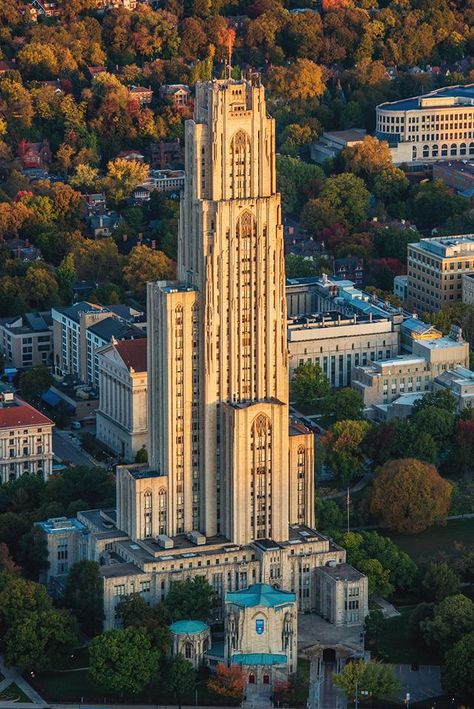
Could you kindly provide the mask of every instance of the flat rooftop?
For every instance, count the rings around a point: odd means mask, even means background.
[[[381,103],[377,108],[385,111],[390,110],[397,111],[420,110],[429,110],[437,107],[441,108],[458,107],[464,105],[468,108],[470,104],[474,105],[474,84],[468,84],[466,85],[461,85],[445,87],[438,89],[423,95],[391,102]],[[423,106],[423,99],[428,99],[427,103]],[[452,103],[447,102],[447,99],[452,99]],[[437,98],[440,99],[439,103],[435,103]]]
[[[457,235],[422,239],[409,245],[409,247],[415,247],[429,254],[432,254],[442,258],[453,258],[467,256],[472,256],[474,252],[474,234],[469,234],[465,235]]]
[[[318,567],[318,570],[336,580],[351,581],[357,581],[364,577],[362,573],[347,563],[343,563],[336,566],[324,566]]]

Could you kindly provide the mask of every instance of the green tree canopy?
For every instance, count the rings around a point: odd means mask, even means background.
[[[210,617],[212,608],[214,601],[214,593],[212,587],[208,582],[206,578],[201,575],[181,581],[172,582],[167,597],[166,595],[165,604],[173,621],[191,619],[207,621]]]
[[[443,684],[448,690],[456,695],[470,700],[474,700],[474,632],[471,632],[458,641],[455,646],[447,650],[444,665],[442,669],[442,676]]]
[[[48,610],[31,612],[13,624],[6,634],[4,639],[6,650],[5,658],[8,665],[16,665],[23,671],[35,670],[40,671],[57,668],[79,643],[79,635],[76,621],[68,612],[52,610]]]
[[[469,598],[461,594],[445,597],[438,605],[434,607],[433,617],[422,620],[420,624],[424,642],[429,646],[436,648],[438,651],[443,652],[446,648],[451,647],[466,634],[470,632],[474,632],[474,602]]]
[[[363,417],[364,404],[361,395],[351,388],[339,388],[332,394],[328,396],[325,402],[325,410],[336,422],[345,419],[357,420]]]
[[[28,399],[38,397],[43,393],[48,390],[53,381],[52,377],[48,369],[45,365],[38,365],[20,375],[19,386],[22,396]]]
[[[329,468],[333,471],[341,484],[348,485],[351,478],[361,472],[364,463],[363,442],[370,429],[370,425],[367,421],[353,420],[341,420],[334,423],[322,438],[324,459]]]
[[[460,592],[460,580],[458,574],[444,561],[439,562],[430,562],[427,567],[422,579],[422,588],[427,600],[430,601],[440,602],[448,596],[457,596]]]
[[[159,655],[157,651],[152,648],[150,640],[145,631],[132,627],[122,629],[110,630],[94,638],[89,648],[90,668],[91,678],[100,686],[120,694],[137,694],[145,688],[150,682],[157,670]]]
[[[367,692],[371,698],[379,698],[384,696],[393,694],[400,689],[400,683],[396,677],[393,669],[390,665],[386,665],[373,661],[366,662],[361,660],[352,662],[346,664],[341,672],[333,676],[333,683],[340,688],[348,698],[354,699],[356,692]]]
[[[329,382],[319,366],[310,361],[299,364],[295,370],[291,382],[291,396],[297,406],[305,410],[313,410],[322,405],[322,401],[329,392]]]
[[[64,603],[75,615],[83,631],[88,635],[92,636],[101,632],[103,619],[103,590],[102,581],[99,574],[99,564],[94,561],[85,560],[76,563],[71,568],[68,575],[64,595]]]

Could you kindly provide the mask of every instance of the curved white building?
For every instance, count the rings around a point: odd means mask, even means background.
[[[394,164],[417,162],[431,162],[439,160],[462,160],[474,156],[474,84],[469,84],[442,88],[421,96],[380,104],[376,109],[376,134],[378,138],[389,143]]]

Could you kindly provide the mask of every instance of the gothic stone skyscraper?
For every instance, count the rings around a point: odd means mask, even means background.
[[[257,78],[250,80],[221,80],[197,84],[194,118],[186,123],[185,140],[186,182],[181,204],[178,255],[178,282],[149,283],[148,297],[149,341],[149,447],[151,467],[162,477],[160,515],[151,515],[146,536],[199,532],[207,538],[222,535],[237,545],[257,539],[287,540],[290,524],[314,525],[314,450],[312,433],[291,425],[288,413],[288,372],[284,260],[280,198],[276,188],[274,120],[267,115],[264,90]]]

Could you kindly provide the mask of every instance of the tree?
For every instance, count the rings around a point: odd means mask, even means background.
[[[378,608],[373,608],[365,619],[364,629],[366,634],[366,640],[370,643],[376,643],[379,637],[385,630],[387,622],[382,611]]]
[[[366,662],[362,660],[346,663],[342,672],[333,675],[333,683],[340,688],[349,699],[355,697],[356,691],[361,692],[367,692],[371,698],[379,698],[384,696],[393,694],[400,690],[400,683],[396,677],[393,669],[390,665],[386,665],[373,661]]]
[[[328,466],[335,474],[342,485],[348,485],[351,478],[361,471],[364,459],[363,452],[361,446],[370,428],[369,422],[364,421],[341,420],[333,424],[321,440],[323,446],[324,458]]]
[[[47,541],[46,535],[42,529],[38,527],[34,527],[19,539],[17,557],[25,575],[29,578],[35,581],[39,579],[41,573],[49,567]]]
[[[283,155],[277,156],[277,188],[281,193],[283,211],[298,215],[308,197],[314,197],[318,196],[322,186],[324,175],[323,171],[319,166],[299,160],[295,158]]]
[[[446,652],[444,665],[442,669],[442,677],[443,685],[452,693],[466,697],[469,700],[474,700],[474,632],[471,632],[458,641],[455,646]]]
[[[444,410],[451,414],[455,414],[456,412],[457,404],[456,399],[450,391],[446,390],[441,390],[439,391],[426,393],[414,403],[413,410],[414,415],[427,408],[431,409],[435,408]]]
[[[89,239],[82,239],[76,243],[73,251],[76,270],[78,279],[90,280],[98,282],[111,281],[109,280],[120,281],[120,270],[122,259],[119,255],[117,245],[110,236],[96,241]]]
[[[295,101],[305,101],[316,98],[322,95],[325,89],[322,68],[309,59],[299,58],[288,67],[273,67],[270,72],[269,77],[269,85],[274,95]]]
[[[355,145],[344,148],[341,155],[345,163],[345,170],[361,177],[372,187],[375,177],[385,170],[393,168],[392,158],[389,146],[386,141],[379,141],[377,137],[366,135],[362,141],[355,144]]]
[[[196,674],[190,662],[185,659],[182,654],[177,654],[169,664],[163,675],[167,689],[181,708],[181,702],[188,697],[191,697],[194,690],[196,679]]]
[[[171,260],[161,251],[155,251],[144,245],[134,246],[131,252],[126,265],[123,270],[124,279],[128,287],[133,290],[137,297],[143,298],[145,295],[147,282],[159,280],[166,280],[174,278],[175,272]]]
[[[329,262],[325,259],[316,257],[306,258],[303,256],[290,253],[285,258],[285,272],[287,278],[298,278],[316,276],[324,272],[330,273],[331,269]]]
[[[201,575],[181,581],[172,582],[167,596],[165,602],[173,621],[188,619],[193,620],[207,620],[210,616],[214,600],[214,593],[212,587],[208,582],[206,578]]]
[[[412,642],[416,644],[422,644],[424,641],[421,628],[422,621],[433,618],[434,608],[434,604],[423,602],[416,606],[414,610],[410,613],[408,628],[409,636]]]
[[[312,410],[316,408],[321,404],[321,400],[329,393],[329,382],[319,366],[310,361],[299,364],[295,370],[291,382],[291,396],[297,406],[307,410]]]
[[[83,192],[94,192],[98,187],[100,182],[98,169],[88,164],[83,164],[81,163],[76,166],[74,174],[70,178],[69,182],[71,186]]]
[[[399,549],[392,540],[375,532],[349,532],[339,533],[334,536],[338,543],[346,549],[348,563],[360,569],[364,568],[369,578],[369,584],[376,594],[384,596],[391,595],[394,589],[406,589],[412,584],[417,572],[417,566],[410,557]],[[379,564],[372,564],[373,560]],[[385,572],[388,571],[388,578]]]
[[[9,630],[17,623],[21,622],[32,614],[39,613],[49,612],[53,606],[44,586],[17,576],[10,576],[4,572],[0,574],[0,623],[3,633],[7,630]]]
[[[342,511],[338,504],[332,500],[326,500],[318,496],[316,502],[317,516],[317,529],[324,533],[334,535],[335,530],[339,530],[342,528],[344,521],[344,516]]]
[[[26,294],[30,305],[36,308],[44,308],[56,304],[58,300],[58,293],[59,291],[58,284],[53,274],[44,266],[34,264],[28,268],[24,281]]]
[[[135,458],[135,462],[138,463],[147,463],[148,461],[148,455],[147,451],[145,447],[143,447],[137,451]]]
[[[425,406],[424,408],[420,408],[413,413],[411,420],[412,425],[414,425],[419,434],[428,433],[440,447],[445,448],[450,440],[453,433],[455,419],[455,415],[449,411],[435,406]]]
[[[460,580],[458,574],[444,561],[440,562],[432,562],[428,565],[423,577],[421,585],[427,600],[439,603],[448,596],[454,596],[460,593]]]
[[[91,636],[101,632],[103,619],[103,592],[102,581],[99,574],[99,564],[94,561],[85,560],[76,563],[71,568],[67,580],[64,595],[64,603],[75,615],[84,633]]]
[[[52,377],[48,369],[45,365],[37,365],[30,370],[21,374],[19,381],[19,386],[22,396],[29,399],[38,397],[43,393],[48,390],[53,381]]]
[[[104,181],[104,185],[110,197],[118,204],[129,197],[134,189],[148,178],[149,168],[147,164],[132,160],[118,158],[109,162],[107,166],[107,175]]]
[[[350,173],[344,173],[327,178],[318,198],[309,200],[302,212],[301,219],[303,226],[311,232],[317,231],[322,228],[338,223],[348,227],[353,228],[367,219],[370,200],[370,195],[362,179]]]
[[[442,179],[436,179],[431,182],[422,182],[414,188],[411,196],[408,202],[408,215],[416,224],[421,229],[431,229],[444,224],[448,219],[461,214],[469,210],[469,200],[464,197],[452,194]]]
[[[227,667],[224,663],[219,663],[214,674],[211,675],[207,683],[208,689],[217,694],[223,697],[241,700],[243,695],[244,687],[244,679],[241,666],[233,665]]]
[[[360,394],[351,388],[342,388],[337,390],[332,394],[328,396],[325,402],[325,410],[335,421],[339,421],[345,419],[357,420],[362,418],[363,414],[364,406],[363,400]]]
[[[443,652],[446,648],[451,647],[466,634],[470,632],[474,632],[474,601],[461,594],[446,597],[434,608],[433,617],[423,620],[420,624],[424,642],[429,646],[436,648],[439,652]]]
[[[371,500],[371,511],[384,527],[405,533],[412,534],[420,532],[430,527],[435,523],[444,520],[449,511],[452,489],[452,484],[441,477],[434,466],[415,459],[402,459],[386,462],[374,479]]]
[[[73,649],[78,646],[79,636],[75,619],[65,611],[47,610],[40,612],[32,612],[16,622],[7,632],[4,639],[6,651],[5,656],[7,665],[16,665],[23,671],[35,670],[40,671],[56,668]]]
[[[151,642],[153,649],[157,650],[162,658],[166,655],[170,645],[170,632],[168,626],[170,622],[170,615],[168,609],[164,603],[159,603],[151,608],[139,593],[135,593],[123,598],[117,606],[116,611],[117,616],[122,618],[123,627],[134,627],[146,632]]]
[[[143,690],[150,682],[157,669],[159,655],[157,651],[153,650],[149,638],[145,632],[137,628],[130,627],[122,629],[109,630],[93,639],[89,649],[90,667],[91,678],[100,686],[121,694],[136,694]]]

